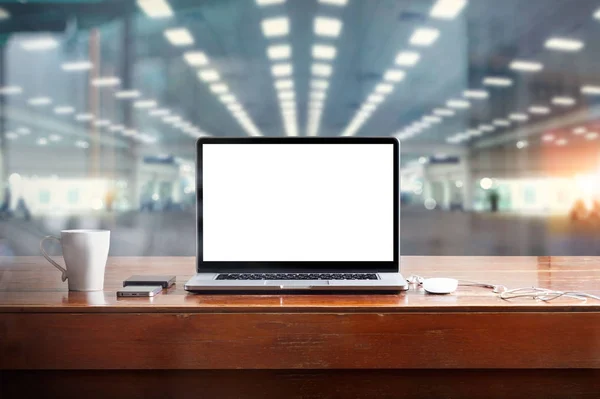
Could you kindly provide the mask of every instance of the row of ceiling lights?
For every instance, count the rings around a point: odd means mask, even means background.
[[[434,109],[431,115],[427,115],[400,130],[396,135],[401,141],[411,138],[432,126],[442,121],[442,117],[452,117],[457,110],[470,108],[472,104],[468,100],[452,98],[445,103],[446,107],[455,109],[439,108]],[[465,132],[458,133],[447,138],[447,142],[457,144],[493,131],[497,128],[510,126],[512,122],[525,122],[529,120],[527,113],[510,113],[506,119],[495,119],[489,124],[482,124],[475,128],[469,129]],[[574,39],[558,37],[551,37],[545,43],[545,48],[556,51],[569,52],[576,52],[584,48],[584,43]],[[531,73],[540,72],[543,68],[543,64],[536,61],[515,59],[509,65],[510,69],[518,72]],[[487,76],[481,81],[484,86],[503,88],[512,86],[514,83],[512,79],[502,76]],[[573,97],[565,96],[555,96],[550,100],[553,105],[561,107],[570,107],[575,105],[576,101]],[[463,92],[463,97],[474,100],[486,99],[490,96],[486,90],[472,89]],[[549,106],[533,104],[527,109],[528,113],[534,115],[548,115],[551,111]],[[600,86],[584,85],[580,90],[583,95],[600,95]],[[555,139],[553,135],[547,135],[543,142],[554,142],[560,146],[565,145],[569,142],[563,138]],[[521,140],[516,143],[518,149],[526,148],[529,143],[525,140]],[[584,137],[591,141],[599,137],[595,132],[591,132]],[[594,19],[600,19],[600,9],[594,15]]]
[[[382,81],[376,84],[373,89],[342,133],[342,136],[352,136],[356,134],[370,117],[380,104],[383,103],[387,95],[393,92],[395,84],[401,81],[405,78],[406,72],[403,69],[416,65],[419,61],[421,56],[417,51],[401,51],[396,57],[395,62],[395,66],[383,73]],[[436,19],[450,20],[456,18],[461,12],[467,4],[467,0],[438,0],[431,8],[429,14],[431,18]],[[409,44],[415,47],[425,47],[430,46],[437,41],[440,35],[439,30],[428,27],[419,27],[413,33],[409,39]],[[397,67],[404,68],[398,70]]]

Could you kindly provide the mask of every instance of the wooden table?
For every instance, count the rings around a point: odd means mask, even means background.
[[[281,398],[364,397],[375,398],[428,397],[545,398],[600,397],[600,301],[561,299],[549,304],[525,299],[506,302],[485,288],[461,287],[457,293],[445,296],[428,295],[419,289],[396,295],[194,295],[183,292],[183,284],[194,272],[194,259],[182,257],[156,258],[110,258],[104,292],[86,293],[68,292],[57,271],[39,257],[0,258],[0,397],[29,397],[34,394],[62,397],[163,397],[230,398],[272,397]],[[600,258],[512,257],[406,257],[401,260],[403,275],[444,276],[502,284],[510,288],[538,286],[562,290],[580,290],[600,296]],[[155,298],[116,299],[115,292],[131,274],[177,274],[177,285]]]

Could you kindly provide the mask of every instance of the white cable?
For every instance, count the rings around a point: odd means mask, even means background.
[[[529,298],[542,301],[547,302],[563,297],[566,297],[586,301],[588,298],[598,300],[600,301],[600,297],[598,296],[582,292],[574,291],[561,291],[535,287],[518,288],[509,290],[503,285],[496,285],[488,283],[484,283],[468,280],[458,280],[460,286],[475,286],[492,289],[494,293],[497,293],[501,299],[508,300],[519,298]],[[422,285],[426,278],[418,275],[412,275],[406,280],[411,284]]]

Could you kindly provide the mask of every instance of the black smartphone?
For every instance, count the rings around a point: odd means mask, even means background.
[[[168,288],[172,286],[175,282],[176,276],[145,275],[134,275],[130,277],[123,281],[123,287],[132,286],[160,286],[163,288]]]

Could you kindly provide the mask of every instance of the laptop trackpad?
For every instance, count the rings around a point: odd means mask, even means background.
[[[269,280],[265,281],[265,285],[270,286],[283,286],[292,288],[297,287],[307,287],[322,286],[326,286],[330,283],[326,280]]]

